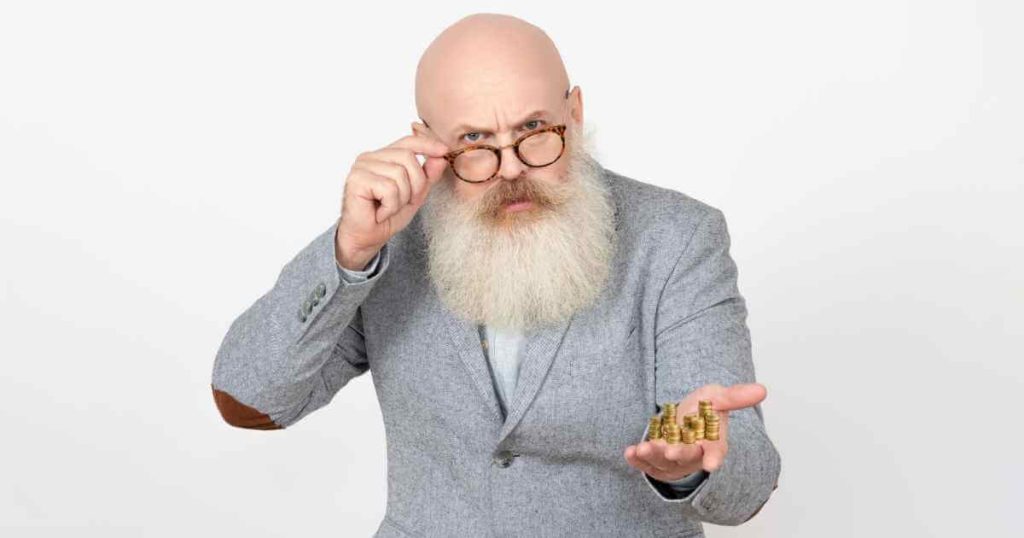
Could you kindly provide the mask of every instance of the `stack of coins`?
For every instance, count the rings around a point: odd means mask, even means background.
[[[713,410],[710,400],[700,400],[698,413],[683,416],[683,424],[681,428],[676,419],[677,403],[666,403],[662,406],[663,410],[662,414],[651,417],[648,431],[648,440],[664,439],[668,444],[692,444],[699,440],[716,441],[720,439],[720,416]]]
[[[720,430],[720,418],[717,413],[712,411],[706,418],[706,427],[705,438],[711,441],[715,441],[719,440]]]
[[[660,416],[656,415],[650,419],[648,431],[648,439],[652,440],[659,439],[663,439],[662,432],[662,420]]]
[[[718,414],[712,410],[711,402],[707,400],[703,400],[699,402],[699,414],[702,418],[705,426],[704,430],[704,438],[708,440],[719,440],[720,432],[720,418]]]
[[[695,439],[699,440],[703,440],[705,437],[705,419],[698,415],[691,419],[691,427],[695,433]]]
[[[698,414],[706,420],[709,414],[714,414],[712,410],[711,403],[709,400],[700,400],[699,403],[699,407]]]
[[[677,404],[673,403],[667,403],[663,405],[662,422],[662,426],[663,436],[667,431],[666,426],[672,424],[678,426],[676,419]]]
[[[674,420],[667,425],[667,429],[665,429],[664,434],[665,441],[669,444],[676,444],[680,443],[681,439],[681,430],[678,424]],[[663,423],[663,428],[666,428],[666,427]]]

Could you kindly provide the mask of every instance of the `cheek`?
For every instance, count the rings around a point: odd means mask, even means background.
[[[568,173],[568,162],[561,159],[549,168],[551,169],[544,179],[553,182],[557,182],[561,183],[569,180]]]
[[[548,184],[561,183],[568,180],[567,168],[560,162],[541,168],[530,170],[527,176],[532,180]]]

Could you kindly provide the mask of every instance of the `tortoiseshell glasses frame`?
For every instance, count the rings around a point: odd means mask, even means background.
[[[565,146],[565,131],[567,127],[564,123],[537,129],[525,134],[512,143],[504,146],[497,146],[482,144],[477,144],[464,147],[445,154],[443,158],[447,160],[452,170],[453,174],[461,180],[471,183],[482,183],[493,179],[499,172],[501,168],[502,150],[509,147],[513,148],[517,157],[523,164],[535,168],[545,167],[554,163],[564,154]],[[455,161],[460,154],[471,150],[489,150],[495,154],[496,158],[495,171],[488,178],[480,180],[471,180],[463,177],[456,172]],[[548,132],[555,132],[561,138],[561,148],[556,156],[547,163],[539,164],[534,164],[527,161],[520,152],[520,144],[531,137]]]
[[[483,183],[491,180],[498,174],[501,168],[502,149],[512,147],[518,159],[524,164],[533,168],[538,168],[548,166],[554,163],[564,154],[565,146],[565,132],[567,128],[567,124],[559,124],[538,129],[525,134],[510,144],[503,146],[496,146],[484,144],[475,144],[454,150],[442,156],[448,163],[453,173],[458,179],[470,183]],[[496,157],[495,171],[488,178],[480,180],[471,180],[461,177],[456,170],[455,161],[458,156],[468,151],[484,149],[492,151]],[[526,161],[520,152],[520,144],[525,140],[533,136],[548,132],[555,132],[561,138],[561,148],[557,156],[545,164],[532,164]],[[566,90],[564,98],[568,100],[571,92],[571,88]],[[425,121],[421,120],[428,127]]]

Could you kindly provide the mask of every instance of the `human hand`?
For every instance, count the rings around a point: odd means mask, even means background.
[[[665,482],[675,481],[702,469],[709,472],[721,467],[728,449],[728,412],[756,405],[765,399],[767,391],[765,386],[759,383],[746,383],[726,387],[715,384],[702,386],[688,394],[678,405],[676,417],[681,426],[681,417],[698,412],[699,400],[710,400],[714,411],[720,415],[720,435],[717,441],[699,440],[692,444],[668,444],[664,439],[648,440],[626,447],[624,457],[631,466],[644,472],[655,479]]]
[[[430,189],[441,178],[447,162],[441,157],[450,150],[441,140],[418,128],[413,122],[413,134],[402,138],[380,149],[359,154],[345,182],[340,220],[335,237],[336,257],[340,266],[353,270],[362,270],[391,237],[406,227],[425,201]],[[417,154],[427,156],[422,167],[416,158]]]

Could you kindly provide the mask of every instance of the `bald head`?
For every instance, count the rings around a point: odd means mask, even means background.
[[[499,159],[489,160],[490,150],[464,150],[452,164],[496,170],[488,180],[473,182],[445,167],[443,179],[433,187],[424,207],[423,227],[428,243],[430,275],[443,301],[462,317],[491,326],[528,329],[567,317],[593,300],[605,285],[614,248],[614,211],[601,166],[589,154],[583,130],[582,91],[578,85],[568,95],[569,81],[562,59],[552,40],[538,27],[511,16],[486,13],[467,16],[444,30],[424,51],[416,72],[416,102],[419,115],[428,127],[413,121],[414,133],[436,136],[453,151],[473,145],[497,147]],[[555,132],[563,134],[564,145],[553,161],[526,163],[523,146],[536,157],[539,147],[555,153]],[[429,156],[425,165],[447,166],[444,159]],[[510,146],[516,139],[523,143],[518,152]]]
[[[552,40],[539,28],[519,18],[494,13],[479,13],[462,18],[441,32],[429,45],[422,55],[416,71],[415,96],[418,114],[446,144],[459,143],[457,127],[467,125],[496,132],[511,128],[528,114],[539,109],[561,112],[569,85],[569,79],[560,55]]]

